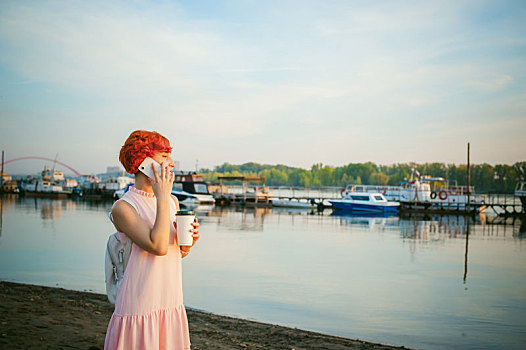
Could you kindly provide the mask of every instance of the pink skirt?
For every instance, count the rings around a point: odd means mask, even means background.
[[[181,305],[175,308],[155,311],[149,314],[143,315],[130,315],[122,316],[114,313],[109,324],[104,347],[107,350],[120,349],[118,350],[137,349],[145,350],[164,349],[185,350],[190,349],[190,343],[188,336],[187,320],[184,305]]]

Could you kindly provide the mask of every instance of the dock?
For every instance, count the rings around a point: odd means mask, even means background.
[[[237,176],[226,176],[218,178],[220,184],[219,191],[212,193],[218,206],[238,205],[252,207],[272,207],[272,199],[307,202],[311,204],[313,208],[323,209],[329,206],[327,200],[341,197],[341,187],[305,187],[283,186],[265,186],[265,178],[259,177]],[[227,190],[223,182],[234,181],[241,182],[241,185],[230,185]]]
[[[525,209],[518,197],[507,194],[477,194],[470,197],[474,200],[468,205],[459,203],[449,202],[424,202],[416,201],[400,202],[400,213],[406,213],[440,214],[449,215],[473,215],[475,216],[490,210],[500,217],[526,217]]]
[[[229,186],[228,190],[213,193],[217,205],[222,206],[235,205],[251,207],[273,207],[272,200],[276,199],[281,200],[298,201],[312,204],[312,208],[320,210],[330,208],[328,200],[341,198],[341,187],[301,187],[279,186],[249,186],[245,184],[241,186]],[[510,194],[471,194],[471,205],[447,201],[414,201],[400,202],[400,213],[414,213],[448,215],[460,215],[475,216],[488,211],[492,211],[502,217],[522,217],[526,216],[523,206],[519,198]]]

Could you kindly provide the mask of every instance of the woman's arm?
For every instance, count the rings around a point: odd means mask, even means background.
[[[156,181],[152,186],[157,199],[157,209],[155,223],[151,230],[149,226],[138,214],[136,210],[129,204],[123,201],[116,202],[112,209],[112,215],[114,220],[114,224],[117,230],[124,233],[137,245],[143,249],[153,254],[161,256],[167,254],[169,242],[170,226],[170,210],[171,190],[174,177],[173,173],[169,172],[166,166],[163,166],[160,175],[154,170]]]

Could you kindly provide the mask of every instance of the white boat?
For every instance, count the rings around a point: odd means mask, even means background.
[[[133,185],[134,181],[133,177],[121,175],[115,175],[101,174],[98,176],[87,178],[82,185],[82,190],[78,195],[91,198],[113,198],[118,199],[124,194],[129,186]]]
[[[174,186],[172,190],[171,194],[177,197],[180,204],[187,206],[185,207],[194,206],[200,206],[213,205],[215,202],[214,198],[210,195],[194,194],[187,192]],[[114,198],[119,199],[125,194],[130,186],[127,186],[126,188],[118,190],[114,192]]]
[[[289,199],[270,199],[270,201],[273,207],[297,208],[304,208],[309,209],[316,208],[316,204],[311,201],[307,200]]]
[[[448,182],[444,178],[427,176],[414,176],[414,171],[409,181],[404,181],[398,186],[357,185],[349,185],[341,191],[342,197],[353,192],[365,192],[370,193],[377,192],[383,195],[388,201],[403,202],[431,203],[435,206],[448,206],[462,208],[466,207],[469,192],[471,205],[483,208],[484,200],[475,198],[474,189],[472,185],[468,190],[467,186],[448,186]]]
[[[392,212],[396,213],[398,211],[400,203],[389,201],[380,193],[376,192],[349,192],[341,199],[328,200],[335,209],[366,212],[377,212],[381,213]]]
[[[204,181],[202,176],[194,172],[188,172],[174,171],[175,177],[175,181],[172,190],[172,194],[176,195],[181,203],[186,203],[201,204],[215,204],[215,199],[209,192],[207,183]]]
[[[116,191],[121,190],[125,188],[129,185],[134,183],[134,178],[127,176],[111,176],[103,178],[99,183],[98,182],[96,187],[102,190],[113,194]]]
[[[181,204],[186,206],[193,205],[208,205],[215,204],[215,199],[211,195],[187,192],[181,189],[174,186],[172,190],[172,194],[176,196]]]
[[[72,187],[76,186],[76,180],[72,179],[65,179],[63,173],[63,172],[53,169],[44,168],[40,177],[32,178],[30,177],[27,182],[22,184],[22,190],[26,195],[31,196],[60,197],[66,197],[72,193]]]

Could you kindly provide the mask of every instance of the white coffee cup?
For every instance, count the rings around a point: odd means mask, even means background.
[[[194,229],[192,224],[195,220],[195,216],[193,211],[178,211],[176,214],[177,236],[177,241],[179,246],[192,246],[193,242],[193,236],[192,238],[193,233],[190,231]]]

